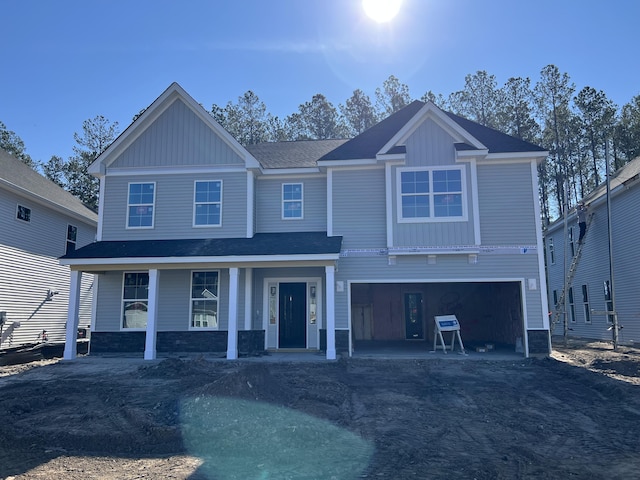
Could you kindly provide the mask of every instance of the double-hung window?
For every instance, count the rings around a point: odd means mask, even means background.
[[[219,284],[219,271],[196,271],[192,272],[191,287],[191,328],[201,328],[218,329],[218,306]]]
[[[67,228],[66,247],[65,253],[68,254],[76,250],[77,234],[77,227],[69,224]]]
[[[149,272],[125,272],[123,284],[122,323],[122,328],[146,328],[147,322],[149,279]]]
[[[303,183],[284,183],[282,186],[282,219],[303,219]]]
[[[221,226],[222,192],[222,181],[218,180],[212,181],[196,181],[194,188],[194,216],[193,225],[197,227],[216,226]]]
[[[128,200],[127,223],[127,228],[153,228],[154,224],[155,185],[154,181],[147,183],[130,183],[128,191]]]
[[[398,202],[398,221],[407,223],[416,222],[465,221],[466,217],[465,198],[465,173],[463,167],[439,167],[435,168],[398,168],[397,185],[399,197]]]

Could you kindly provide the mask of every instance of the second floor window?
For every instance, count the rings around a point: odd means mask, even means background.
[[[67,231],[66,248],[65,253],[67,254],[72,252],[76,250],[77,232],[77,227],[72,225],[68,225]]]
[[[154,218],[155,183],[129,183],[128,199],[127,228],[153,228]]]
[[[22,205],[18,205],[17,208],[16,218],[23,221],[28,222],[30,222],[31,214],[31,209]]]
[[[552,265],[555,264],[555,253],[553,239],[552,237],[548,237],[547,241],[548,245],[549,257],[550,262]]]
[[[299,219],[303,218],[303,187],[302,183],[286,183],[282,185],[282,219]]]
[[[399,169],[398,185],[399,199],[398,219],[404,222],[464,220],[465,215],[464,200],[465,195],[464,188],[464,172],[462,168],[414,169],[404,169]]]
[[[194,226],[221,226],[222,192],[222,181],[217,180],[215,181],[196,181],[194,189]]]

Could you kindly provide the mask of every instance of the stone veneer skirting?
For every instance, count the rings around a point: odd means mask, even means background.
[[[157,332],[156,349],[158,353],[216,353],[225,354],[227,350],[228,331],[171,331],[169,332]],[[95,354],[116,353],[144,353],[146,332],[142,331],[133,331],[129,332],[92,332],[90,351]],[[265,330],[238,331],[238,355],[258,355],[264,352]]]

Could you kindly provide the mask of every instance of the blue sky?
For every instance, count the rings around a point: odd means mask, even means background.
[[[398,16],[389,24],[377,24],[365,16],[359,0],[0,0],[2,60],[0,72],[0,121],[24,140],[27,152],[36,161],[47,161],[53,154],[66,158],[72,154],[74,132],[81,132],[83,121],[101,114],[124,130],[134,115],[147,106],[175,80],[209,110],[214,102],[222,107],[248,90],[254,91],[274,115],[285,117],[317,93],[322,93],[336,106],[344,101],[359,87],[374,100],[374,91],[392,74],[409,86],[412,97],[419,98],[428,90],[446,95],[464,87],[464,76],[482,69],[496,76],[500,86],[511,76],[530,77],[535,84],[543,67],[552,63],[568,74],[579,90],[587,85],[603,91],[620,107],[640,92],[637,22],[640,17],[640,1],[629,0],[405,0]]]

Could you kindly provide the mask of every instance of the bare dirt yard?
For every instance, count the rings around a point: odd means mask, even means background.
[[[494,479],[638,479],[640,462],[640,349],[622,346],[615,353],[609,344],[573,341],[566,347],[558,343],[549,359],[476,360],[437,356],[421,359],[343,359],[336,361],[280,362],[245,359],[230,361],[203,358],[171,358],[150,362],[134,359],[86,357],[73,362],[50,360],[0,368],[0,479],[239,479]]]

